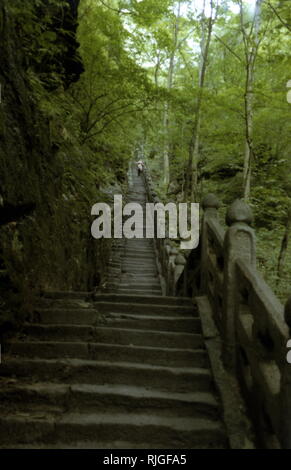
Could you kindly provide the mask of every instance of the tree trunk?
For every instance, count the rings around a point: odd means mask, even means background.
[[[261,7],[264,0],[256,0],[255,11],[250,33],[248,35],[245,29],[243,18],[243,5],[241,0],[240,7],[241,29],[244,43],[246,64],[245,69],[246,73],[244,103],[245,107],[245,150],[244,157],[243,180],[243,197],[246,202],[249,200],[251,192],[251,185],[252,163],[254,158],[253,143],[253,92],[254,82],[255,64],[260,42],[259,37],[261,17]]]
[[[169,159],[170,151],[170,134],[169,130],[170,122],[170,106],[168,102],[165,104],[164,115],[164,120],[163,124],[164,128],[164,147],[163,151],[164,171],[164,184],[167,188],[169,184],[170,180],[170,157]],[[175,67],[175,58],[177,49],[179,33],[181,10],[181,3],[179,0],[177,15],[175,21],[173,36],[173,46],[172,51],[170,56],[170,60],[168,72],[168,80],[167,85],[168,91],[172,91]]]
[[[206,5],[204,0],[202,16],[201,22],[202,26],[202,36],[200,46],[201,53],[200,57],[198,91],[197,103],[194,124],[191,133],[191,137],[189,145],[189,151],[185,189],[185,195],[187,199],[190,196],[192,200],[197,198],[198,176],[199,148],[201,119],[201,111],[203,99],[203,95],[209,50],[214,22],[213,13],[214,9],[212,0],[211,1],[211,14],[206,23],[205,9]]]
[[[244,157],[243,180],[243,193],[245,201],[248,201],[250,197],[251,185],[251,166],[253,159],[253,70],[252,65],[249,60],[246,67],[246,81],[245,98],[244,96],[245,104],[245,153]]]

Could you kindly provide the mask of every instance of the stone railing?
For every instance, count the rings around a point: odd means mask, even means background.
[[[202,205],[204,212],[201,225],[200,242],[200,253],[189,255],[183,274],[178,279],[175,292],[185,292],[185,282],[187,292],[193,297],[206,295],[212,308],[212,313],[222,341],[222,354],[225,367],[238,378],[245,399],[256,427],[261,444],[268,448],[291,448],[291,365],[287,361],[287,343],[291,335],[291,300],[287,303],[285,310],[270,288],[256,269],[255,231],[250,227],[253,217],[250,208],[241,200],[235,201],[228,210],[226,215],[227,231],[219,224],[217,211],[219,204],[215,196],[210,194],[204,198]]]
[[[166,238],[156,238],[155,242],[157,254],[157,262],[162,286],[163,294],[170,296],[176,296],[178,293],[177,288],[179,279],[183,279],[185,292],[186,292],[186,277],[182,274],[188,272],[184,269],[187,261],[186,256],[179,248],[177,241]],[[148,171],[144,169],[144,177],[147,194],[149,202],[157,204],[161,202],[156,192],[150,175]]]
[[[189,253],[180,251],[176,242],[168,239],[155,239],[161,277],[164,281],[164,295],[186,295],[194,298],[204,296],[208,299],[214,320],[221,339],[222,349],[222,357],[225,368],[238,379],[240,386],[258,435],[260,445],[267,448],[280,448],[291,449],[291,365],[287,361],[287,344],[291,337],[291,297],[284,308],[270,288],[256,269],[256,246],[255,233],[251,226],[253,219],[251,209],[241,200],[235,201],[228,210],[226,216],[227,230],[223,228],[218,219],[219,202],[214,195],[208,194],[202,202],[203,216],[201,220],[200,239],[199,247]],[[160,203],[149,174],[145,171],[145,180],[149,202]]]

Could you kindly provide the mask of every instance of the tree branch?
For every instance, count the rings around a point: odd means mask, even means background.
[[[242,63],[243,61],[239,55],[234,51],[219,37],[215,34],[214,33],[215,38],[219,41],[226,47],[229,52],[230,52]]]
[[[132,13],[132,12],[120,9],[117,9],[110,6],[104,1],[103,0],[99,0],[101,4],[112,11],[113,11],[119,14],[126,14],[131,15]]]
[[[290,32],[291,30],[291,26],[282,19],[282,18],[277,11],[271,4],[269,1],[266,2],[267,4],[271,9],[276,16],[284,27],[288,29]]]

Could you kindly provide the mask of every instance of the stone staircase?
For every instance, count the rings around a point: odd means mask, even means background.
[[[190,299],[162,296],[152,241],[144,239],[127,240],[122,248],[120,280],[114,291],[91,296],[87,293],[69,292],[56,292],[46,293],[35,312],[18,335],[2,353],[0,399],[0,446],[14,448],[59,448],[132,449],[136,448],[165,449],[228,448],[228,441],[220,413],[220,405],[214,387],[198,314]],[[136,176],[130,197],[145,204],[145,192],[142,182]]]

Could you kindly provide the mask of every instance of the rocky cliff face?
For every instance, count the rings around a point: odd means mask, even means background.
[[[34,31],[36,22],[30,26],[29,22],[37,12],[33,10],[33,0],[25,3],[25,8],[30,7],[31,16],[22,15],[23,2],[2,0],[0,4],[0,76],[1,92],[0,115],[0,273],[1,277],[0,298],[0,329],[6,321],[10,324],[13,318],[8,306],[18,312],[26,312],[32,308],[35,295],[42,289],[52,288],[59,289],[89,289],[98,283],[102,275],[103,258],[98,251],[105,248],[100,245],[97,249],[90,237],[90,206],[83,201],[66,194],[64,188],[65,163],[71,156],[61,149],[62,143],[57,146],[51,137],[51,122],[40,107],[30,79],[31,71],[50,77],[50,70],[53,66],[53,56],[50,54],[50,63],[42,64],[45,59],[45,54],[39,60],[35,54]],[[76,26],[77,1],[71,1],[66,11],[67,17],[62,17],[59,22],[55,13],[52,21],[44,19],[50,26],[53,43],[62,42],[63,38],[58,36],[56,25],[69,28],[73,24],[73,34],[62,50],[65,57],[61,61],[60,50],[56,48],[56,64],[62,64],[57,73],[67,88],[71,81],[77,79],[83,68],[77,54],[78,43],[74,37]],[[45,1],[41,8],[45,8]],[[35,55],[35,64],[32,58]]]

